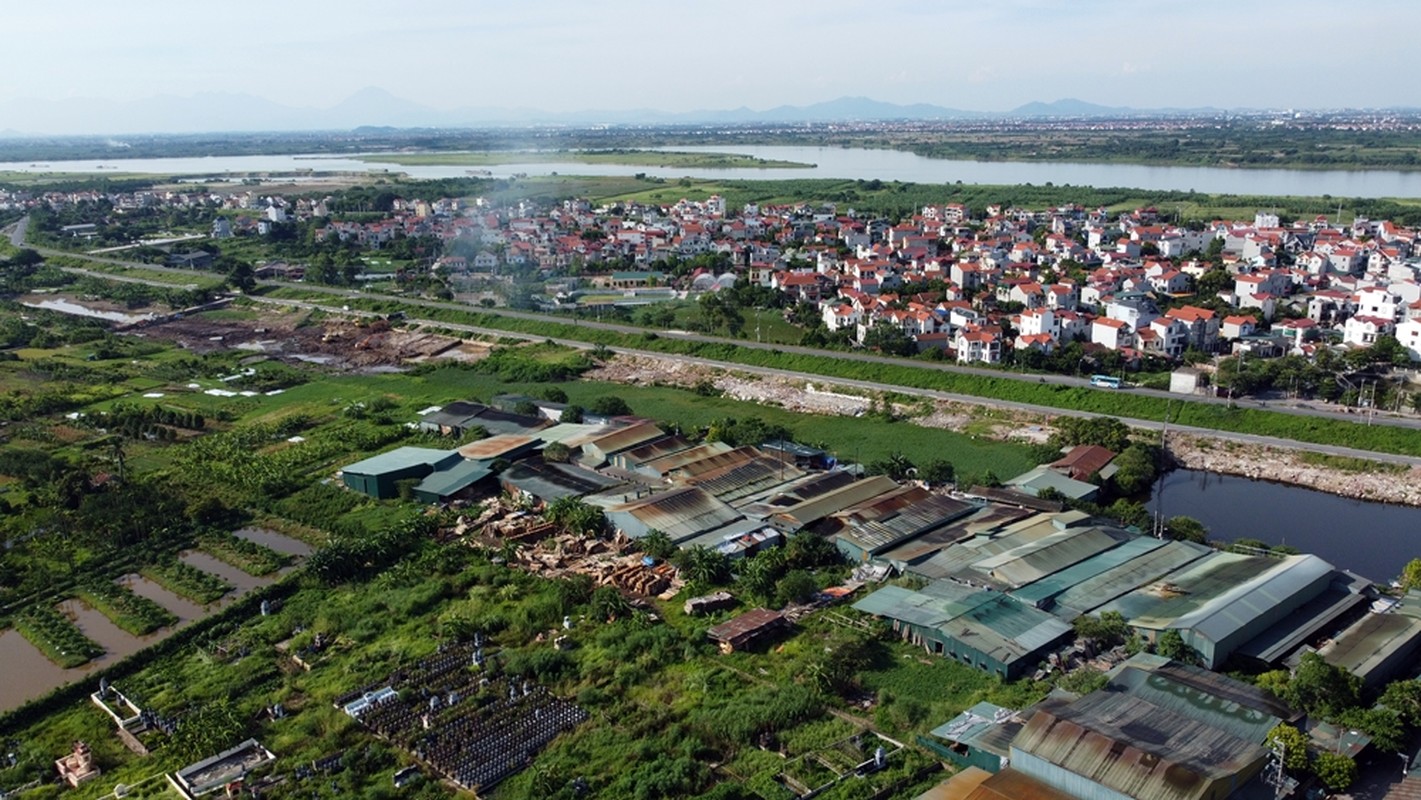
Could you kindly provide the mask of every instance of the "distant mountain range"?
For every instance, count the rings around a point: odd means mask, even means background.
[[[0,116],[8,124],[0,136],[41,135],[346,130],[364,126],[455,128],[484,126],[717,123],[722,124],[771,123],[960,120],[1037,117],[1144,116],[1197,113],[1218,113],[1219,109],[1139,109],[1103,106],[1074,99],[1029,103],[1007,112],[972,111],[927,104],[900,105],[859,97],[845,97],[805,106],[784,106],[758,111],[747,108],[682,112],[668,112],[651,109],[550,112],[531,108],[475,107],[443,110],[426,107],[374,87],[363,89],[328,107],[292,107],[247,94],[209,92],[186,97],[164,95],[128,102],[76,98],[61,100],[25,99],[0,103]]]

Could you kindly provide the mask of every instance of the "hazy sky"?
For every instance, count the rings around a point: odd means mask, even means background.
[[[586,0],[404,0],[250,0],[222,3],[188,0],[72,0],[66,3],[8,3],[0,100],[87,98],[127,100],[210,91],[248,93],[288,105],[326,107],[369,85],[433,108],[512,106],[558,111],[651,108],[673,111],[807,104],[849,95],[990,111],[1006,110],[1029,101],[1073,97],[1106,105],[1324,108],[1421,104],[1421,84],[1411,46],[1421,20],[1418,0],[1276,1],[956,0],[810,0],[712,0],[705,2]]]

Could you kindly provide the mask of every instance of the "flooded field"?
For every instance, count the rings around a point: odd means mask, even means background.
[[[229,593],[215,603],[213,607],[219,607],[230,602],[252,590],[271,583],[276,579],[272,576],[261,578],[252,576],[235,567],[227,564],[204,552],[198,551],[185,551],[180,556],[180,560],[192,566],[217,576],[235,587],[235,591]]]
[[[77,599],[64,600],[56,608],[69,617],[86,636],[101,646],[107,652],[82,667],[64,670],[53,662],[14,629],[0,630],[0,712],[4,712],[67,683],[84,680],[87,676],[169,636],[176,631],[213,613],[254,589],[269,585],[295,567],[287,567],[278,574],[257,578],[201,552],[189,550],[180,556],[184,562],[222,578],[236,588],[217,602],[205,607],[177,595],[148,579],[133,573],[122,576],[116,582],[127,587],[136,594],[154,601],[178,617],[177,624],[143,637],[136,637],[122,630],[99,611]],[[269,530],[253,528],[238,530],[236,535],[302,559],[314,549],[303,542]]]
[[[312,546],[304,542],[289,536],[263,528],[244,528],[234,531],[235,535],[247,540],[267,547],[278,552],[303,558],[310,555],[315,550]]]

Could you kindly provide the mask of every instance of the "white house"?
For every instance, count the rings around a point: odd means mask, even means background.
[[[1350,317],[1344,324],[1343,333],[1343,340],[1345,344],[1361,347],[1369,347],[1374,344],[1379,336],[1393,333],[1396,328],[1394,321],[1390,319],[1361,315]]]

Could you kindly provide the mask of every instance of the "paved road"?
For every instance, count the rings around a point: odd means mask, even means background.
[[[13,246],[18,247],[24,246],[28,226],[30,218],[25,216],[9,227],[10,235],[10,241]]]
[[[1017,410],[1039,414],[1084,417],[1102,416],[1093,413],[930,390],[906,388],[895,384],[828,377],[813,373],[746,365],[697,357],[675,356],[632,348],[612,347],[613,352],[657,358],[674,358],[678,361],[723,369],[797,380],[823,382],[880,392],[887,392]],[[1116,417],[1131,427],[1182,433],[1234,442],[1321,453],[1415,466],[1421,466],[1421,457],[1403,456],[1338,446],[1313,444],[1272,437],[1163,423],[1156,421]],[[410,319],[407,323],[491,336],[520,338],[532,341],[546,341],[549,337],[533,334],[522,334],[475,326],[432,320]],[[374,312],[349,311],[308,301],[253,297],[258,302],[332,313],[344,313],[370,317],[383,316]],[[582,341],[553,338],[555,343],[589,350],[594,346]]]

